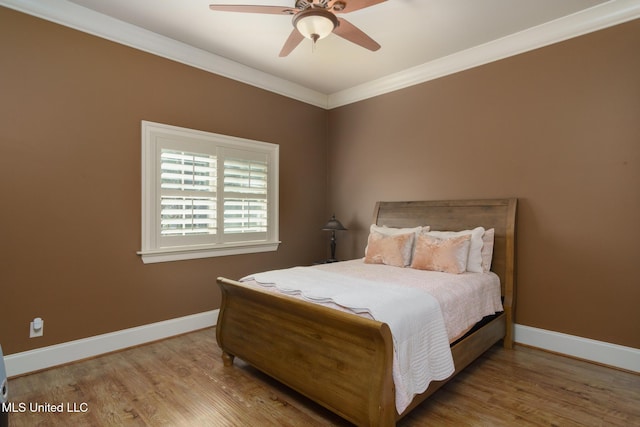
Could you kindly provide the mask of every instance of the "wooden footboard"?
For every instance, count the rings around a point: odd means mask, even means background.
[[[456,371],[448,380],[432,382],[427,390],[415,398],[403,414],[398,414],[395,405],[395,392],[392,374],[393,343],[389,326],[380,322],[255,288],[229,279],[219,278],[218,283],[222,291],[223,300],[216,331],[218,344],[223,351],[224,364],[230,365],[236,356],[351,422],[363,426],[394,426],[397,421],[438,389],[490,347],[505,336],[506,314],[501,314],[480,329],[451,346]]]
[[[386,426],[395,425],[396,415],[392,367],[393,347],[391,333],[386,324],[288,297],[255,289],[236,281],[218,278],[223,300],[218,320],[217,339],[228,364],[237,356],[274,378],[357,425]]]

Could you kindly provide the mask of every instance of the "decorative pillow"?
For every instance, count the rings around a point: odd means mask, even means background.
[[[386,236],[375,231],[370,233],[368,240],[368,244],[364,262],[371,264],[382,264],[400,267],[405,267],[409,265],[411,261],[411,257],[415,235],[415,233],[398,234]]]
[[[428,232],[430,228],[427,226],[423,227],[421,226],[410,228],[396,228],[384,226],[379,226],[373,223],[370,227],[370,234],[374,233],[378,233],[384,236],[391,236],[401,234],[405,234],[412,233],[416,235],[422,232]],[[410,251],[409,260],[406,265],[410,264],[410,257],[413,250],[413,246]],[[365,248],[365,257],[368,252],[368,244]],[[414,242],[412,239],[412,244]]]
[[[469,251],[471,236],[469,234],[446,239],[442,239],[431,236],[427,234],[421,234],[416,238],[415,248],[411,267],[416,269],[425,270],[437,271],[458,274],[465,272],[466,268]]]
[[[470,235],[471,239],[469,249],[469,254],[466,266],[466,271],[473,272],[483,272],[482,259],[481,252],[483,245],[482,237],[485,231],[484,227],[477,227],[473,229],[455,232],[451,231],[430,231],[426,234],[430,236],[444,239],[466,235]]]
[[[486,272],[490,271],[492,260],[493,250],[494,244],[495,228],[490,229],[485,231],[482,238],[483,244],[481,252],[482,262],[483,271]]]

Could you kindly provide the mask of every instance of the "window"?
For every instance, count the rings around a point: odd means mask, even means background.
[[[278,250],[278,145],[143,121],[142,126],[142,249],[139,253],[145,263],[159,262]]]

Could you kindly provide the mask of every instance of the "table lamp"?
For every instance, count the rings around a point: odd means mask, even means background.
[[[335,218],[335,215],[332,215],[331,219],[325,224],[322,230],[326,231],[330,231],[332,232],[330,245],[331,249],[331,258],[326,262],[335,262],[338,260],[335,258],[336,244],[335,231],[342,231],[347,230],[340,222],[340,221]]]

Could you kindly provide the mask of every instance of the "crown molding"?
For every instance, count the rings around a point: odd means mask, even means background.
[[[640,0],[613,0],[602,4],[478,46],[369,82],[329,95],[328,108],[331,109],[422,83],[502,59],[546,46],[629,21],[640,17]]]
[[[326,109],[331,109],[374,97],[492,62],[632,20],[640,17],[640,0],[613,0],[573,14],[479,46],[472,48],[332,94],[324,94],[272,75],[110,17],[91,10],[65,0],[0,0],[0,5],[162,57],[316,106]]]
[[[316,106],[327,108],[327,95],[261,71],[194,47],[89,9],[65,0],[0,0],[0,5],[102,38],[218,75],[266,90]]]

